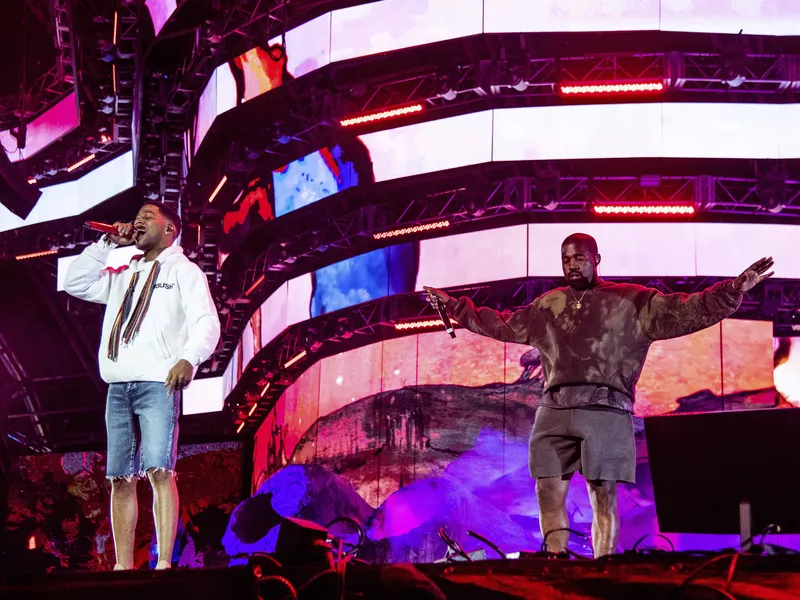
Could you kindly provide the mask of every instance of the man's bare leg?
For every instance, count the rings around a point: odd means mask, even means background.
[[[120,478],[111,480],[111,517],[112,533],[115,547],[116,563],[114,570],[126,570],[134,568],[134,552],[135,532],[138,516],[137,485],[137,478],[128,479]]]
[[[587,487],[593,512],[592,531],[592,540],[594,556],[596,558],[616,553],[619,537],[620,524],[618,511],[617,490],[617,481],[587,481]]]
[[[177,524],[179,513],[179,499],[174,473],[163,470],[152,470],[147,473],[152,486],[154,499],[153,511],[158,549],[158,562],[156,569],[160,570],[170,568],[177,529]]]
[[[567,548],[569,537],[569,531],[557,531],[548,535],[548,533],[560,529],[565,529],[569,527],[569,521],[566,506],[566,500],[570,482],[571,474],[560,477],[537,478],[536,483],[536,492],[540,510],[539,516],[541,533],[549,552],[556,553],[564,552]]]

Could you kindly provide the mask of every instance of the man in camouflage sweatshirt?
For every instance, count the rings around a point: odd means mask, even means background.
[[[635,449],[632,419],[635,388],[650,345],[655,341],[684,336],[711,326],[732,315],[739,307],[744,294],[773,273],[766,273],[774,263],[771,258],[760,259],[734,280],[722,281],[703,291],[689,295],[681,293],[667,294],[635,284],[607,282],[599,278],[597,269],[601,259],[595,239],[585,234],[572,234],[561,246],[562,269],[568,285],[548,292],[529,305],[512,313],[501,313],[485,307],[478,308],[466,297],[455,299],[440,290],[425,287],[428,301],[443,304],[449,314],[462,326],[471,331],[504,342],[526,344],[539,348],[545,381],[544,392],[538,405],[529,447],[529,469],[536,482],[541,531],[549,551],[559,553],[566,550],[569,536],[566,500],[570,479],[576,470],[585,477],[593,510],[592,539],[595,558],[616,552],[619,534],[617,483],[635,481]]]

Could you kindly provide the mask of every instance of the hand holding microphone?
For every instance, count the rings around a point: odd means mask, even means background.
[[[84,226],[88,229],[105,233],[111,241],[119,246],[127,246],[135,243],[135,234],[136,232],[132,223],[115,222],[113,225],[91,221],[87,221]]]
[[[440,290],[426,286],[423,287],[426,294],[426,299],[437,311],[444,325],[446,331],[452,339],[456,337],[454,329],[447,313],[444,307],[444,305],[450,297],[444,292]]]

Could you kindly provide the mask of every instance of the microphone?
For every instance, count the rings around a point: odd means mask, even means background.
[[[439,299],[434,297],[434,300],[433,304],[437,311],[444,325],[446,331],[450,336],[451,338],[455,338],[456,336],[454,329],[448,315]]]
[[[119,231],[117,227],[103,223],[94,221],[88,221],[84,223],[84,228],[94,231],[114,235],[118,235]]]

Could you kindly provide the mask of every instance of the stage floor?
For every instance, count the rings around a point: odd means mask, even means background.
[[[375,599],[400,598],[437,598],[421,590],[408,589],[408,596],[395,594],[415,583],[434,583],[446,598],[455,600],[544,599],[582,598],[589,599],[625,599],[720,598],[732,597],[738,600],[773,600],[800,599],[800,556],[738,556],[727,596],[711,589],[724,590],[733,556],[722,557],[708,565],[692,580],[697,585],[681,587],[696,570],[708,563],[711,555],[674,554],[620,555],[604,560],[576,560],[532,558],[504,561],[477,561],[472,563],[378,566],[352,564],[347,567],[347,598]],[[215,599],[247,600],[256,598],[256,578],[251,568],[238,567],[227,569],[185,569],[162,572],[144,571],[117,573],[61,573],[33,576],[9,575],[0,585],[0,598],[19,600],[50,599],[69,600],[103,598],[156,600],[179,597],[195,600]],[[316,579],[312,585],[302,588],[323,567],[286,567],[279,573],[300,590],[299,598],[335,598],[336,576],[332,573]],[[284,598],[285,592],[273,579],[271,588],[262,590],[264,600]]]

